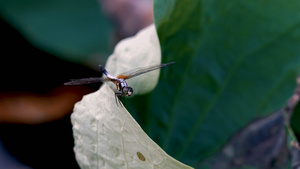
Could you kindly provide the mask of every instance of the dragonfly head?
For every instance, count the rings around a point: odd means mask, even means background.
[[[133,89],[131,87],[127,86],[126,85],[123,89],[123,94],[127,96],[131,96],[133,92]]]

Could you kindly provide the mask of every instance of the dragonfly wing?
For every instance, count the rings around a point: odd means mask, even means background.
[[[99,65],[100,69],[107,77],[93,77],[89,78],[75,79],[71,79],[70,82],[64,83],[64,85],[79,85],[88,84],[104,82],[111,81],[114,83],[117,81],[118,81],[120,80],[116,78],[108,73],[105,68],[101,65]]]
[[[71,79],[70,82],[67,82],[63,84],[65,85],[78,85],[89,84],[96,83],[105,82],[110,80],[109,78],[93,77],[91,78],[75,79]]]
[[[175,63],[176,62],[169,62],[169,63],[157,65],[146,67],[138,68],[131,70],[127,72],[122,73],[116,77],[119,79],[128,79],[145,73],[158,69],[162,68]]]

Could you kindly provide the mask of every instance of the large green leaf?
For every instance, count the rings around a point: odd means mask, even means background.
[[[106,56],[108,52],[109,37],[110,25],[102,13],[99,5],[96,0],[78,0],[74,1],[66,0],[44,0],[40,1],[32,0],[0,0],[0,13],[2,17],[24,35],[31,43],[40,48],[65,59],[75,62],[88,62],[92,59],[99,59],[99,55]]]
[[[175,65],[170,66],[167,71],[162,71],[161,78],[154,92],[146,96],[134,98],[128,105],[135,104],[135,106],[129,106],[129,112],[135,114],[143,129],[171,156],[189,165],[201,167],[201,162],[217,153],[234,133],[245,126],[256,117],[269,114],[285,105],[286,101],[291,95],[296,84],[295,79],[300,69],[300,1],[295,0],[285,1],[274,0],[264,1],[221,1],[213,0],[209,1],[191,0],[154,0],[154,15],[162,52],[163,62],[176,61]]]

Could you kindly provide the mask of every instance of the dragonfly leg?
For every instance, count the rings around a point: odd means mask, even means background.
[[[115,93],[115,98],[117,106],[118,106],[118,103],[121,107],[122,106],[121,101],[119,98],[120,95],[121,98],[121,100],[123,96],[122,93]]]

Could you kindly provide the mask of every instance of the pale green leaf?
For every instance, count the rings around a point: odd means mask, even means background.
[[[125,39],[118,43],[112,55],[109,57],[105,67],[109,73],[116,77],[118,75],[124,72],[129,71],[136,68],[149,66],[152,65],[156,65],[161,63],[161,58],[160,47],[155,27],[153,24],[138,32],[136,36],[129,38]],[[134,91],[134,95],[138,94],[142,94],[150,92],[156,85],[158,81],[159,75],[160,70],[157,70],[141,75],[137,78],[133,78],[128,80],[128,85],[132,87]],[[115,88],[114,84],[110,83],[111,88]]]
[[[151,140],[129,113],[124,106],[117,104],[115,94],[112,90],[116,88],[113,83],[108,83],[110,87],[105,83],[98,91],[84,97],[82,101],[76,104],[72,115],[73,133],[74,131],[76,159],[82,169],[89,168],[128,168],[133,169],[137,168],[146,169],[150,168],[173,169],[177,169],[191,168],[174,159],[164,152],[156,143]],[[134,37],[124,40],[118,44],[114,52],[110,57],[106,65],[108,72],[115,76],[124,71],[138,67],[159,64],[161,58],[159,45],[154,24],[143,30]],[[146,76],[142,75],[127,83],[133,87],[135,93],[143,93],[148,92],[156,86],[158,79],[159,71],[153,71]]]
[[[118,168],[143,169],[150,169],[154,168],[161,169],[179,169],[192,168],[177,161],[164,152],[159,146],[148,137],[126,109],[122,106],[117,106],[115,100],[115,94],[108,85],[104,84],[97,92],[88,95],[75,105],[74,112],[71,116],[75,141],[75,148],[76,158],[78,163],[82,169],[97,168],[114,169]]]

